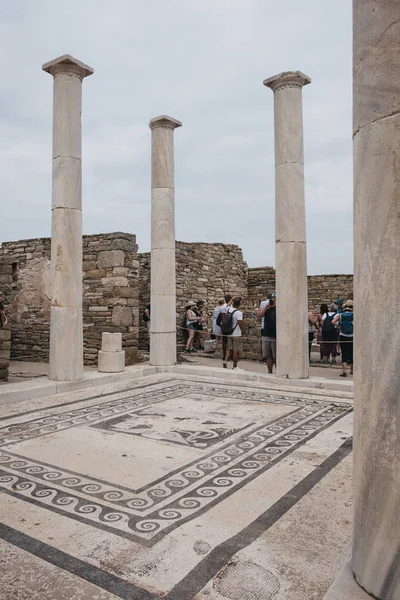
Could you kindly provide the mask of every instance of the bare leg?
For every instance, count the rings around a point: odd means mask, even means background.
[[[268,373],[272,374],[273,370],[274,359],[272,358],[267,358],[267,363]]]
[[[236,368],[238,363],[239,357],[239,353],[236,349],[233,353],[233,368]]]

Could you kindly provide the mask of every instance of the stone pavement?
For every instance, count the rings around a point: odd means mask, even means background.
[[[123,599],[302,600],[321,599],[350,554],[352,398],[350,393],[237,380],[222,373],[211,379],[193,374],[166,373],[0,406],[0,487],[1,493],[0,556],[0,586],[2,600]]]

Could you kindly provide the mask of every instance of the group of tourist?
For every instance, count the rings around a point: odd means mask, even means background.
[[[242,350],[242,338],[246,335],[243,324],[243,313],[239,310],[241,303],[241,297],[232,297],[230,293],[219,299],[218,303],[213,312],[212,332],[211,334],[214,339],[214,350],[222,343],[223,367],[227,368],[228,361],[232,359],[234,370],[239,370],[238,366],[239,355]],[[188,353],[196,352],[193,345],[197,334],[199,348],[204,349],[205,330],[207,330],[205,304],[203,300],[195,301],[189,301],[185,306],[184,328],[188,333],[185,352]]]
[[[336,364],[337,355],[341,355],[343,370],[341,377],[347,377],[347,370],[350,366],[350,373],[353,374],[353,301],[349,299],[345,302],[339,298],[329,305],[325,303],[321,304],[319,313],[316,317],[312,312],[308,313],[309,356],[311,361],[311,350],[315,335],[320,349],[320,362],[324,364]],[[213,311],[211,334],[214,351],[222,344],[222,353],[223,367],[227,369],[227,363],[232,360],[234,370],[240,370],[238,366],[239,356],[243,349],[243,337],[247,338],[243,321],[243,313],[240,309],[241,303],[241,298],[227,294],[218,300],[218,304]],[[273,367],[276,362],[276,294],[272,291],[260,304],[259,308],[254,311],[260,321],[261,329],[261,349],[262,361],[267,367],[269,373],[273,373]],[[186,303],[182,328],[186,335],[186,343],[185,352],[189,354],[197,352],[195,344],[199,350],[204,350],[204,343],[207,336],[207,314],[204,300],[191,300]],[[145,309],[144,320],[150,322],[150,304]]]
[[[341,377],[347,377],[347,367],[350,366],[350,372],[353,373],[353,355],[354,309],[353,300],[349,299],[345,302],[339,298],[329,306],[323,302],[320,307],[320,313],[315,317],[312,312],[308,312],[309,351],[311,356],[311,347],[316,332],[317,334],[317,340],[320,350],[320,363],[329,363],[330,359],[332,364],[336,364],[336,357],[341,354],[343,370]]]

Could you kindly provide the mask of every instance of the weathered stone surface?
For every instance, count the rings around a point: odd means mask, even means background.
[[[276,268],[277,292],[276,312],[277,316],[277,374],[282,377],[295,378],[308,378],[309,368],[307,322],[307,269],[304,184],[303,122],[302,105],[302,87],[312,81],[299,71],[282,73],[263,82],[274,91],[275,153]]]
[[[118,306],[114,306],[112,313],[112,324],[117,326],[121,325],[126,326],[131,326],[133,322],[133,318],[132,309],[129,307]]]
[[[122,333],[117,333],[103,332],[102,337],[102,350],[105,352],[120,352],[122,349]]]
[[[174,150],[173,143],[174,129],[182,125],[179,121],[163,116],[150,120],[150,126],[152,133],[151,232],[151,303],[152,307],[151,328],[151,348],[150,361],[153,366],[173,366],[176,362],[176,320],[175,221],[174,175]],[[173,333],[165,336],[166,331]]]
[[[121,250],[113,250],[107,251],[101,251],[98,253],[97,262],[99,268],[124,267],[125,257],[125,252]]]
[[[100,350],[98,353],[98,372],[113,373],[120,372],[124,371],[125,367],[125,351],[109,352]]]
[[[355,357],[354,393],[355,397],[354,476],[355,505],[352,568],[356,580],[370,595],[383,600],[400,599],[400,567],[399,558],[400,536],[400,427],[400,331],[397,326],[400,291],[400,87],[398,75],[400,68],[399,38],[400,28],[400,4],[395,0],[383,0],[379,3],[368,0],[353,0],[354,28],[354,223],[355,269]],[[364,315],[368,313],[368,327],[365,327]]]

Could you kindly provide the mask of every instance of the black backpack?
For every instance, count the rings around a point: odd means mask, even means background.
[[[227,308],[227,311],[223,313],[221,311],[221,328],[222,334],[227,336],[232,335],[233,331],[236,329],[237,325],[233,326],[233,316],[236,311],[237,313],[237,310],[229,311]]]
[[[332,322],[334,318],[336,315],[334,314],[330,317],[327,312],[322,327],[322,332],[328,336],[332,336],[334,333],[336,329]]]

